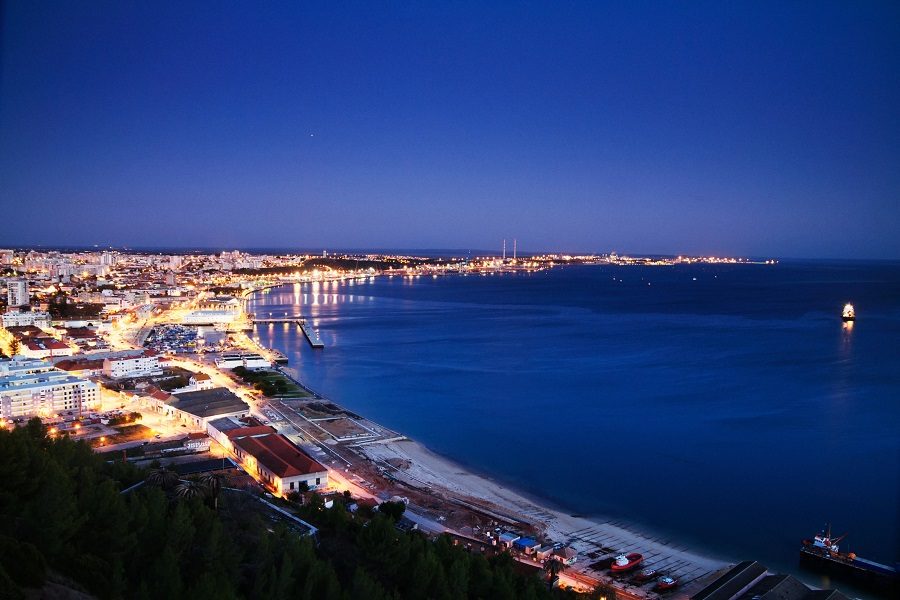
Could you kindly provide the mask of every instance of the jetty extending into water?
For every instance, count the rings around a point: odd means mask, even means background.
[[[306,320],[300,317],[292,316],[284,317],[258,318],[252,318],[253,324],[270,323],[293,323],[299,326],[311,347],[315,349],[324,349],[325,346],[318,333]]]

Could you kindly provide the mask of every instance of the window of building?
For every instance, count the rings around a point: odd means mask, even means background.
[[[316,478],[316,485],[320,485],[320,478]]]

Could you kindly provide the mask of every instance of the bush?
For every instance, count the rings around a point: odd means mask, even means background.
[[[406,508],[406,504],[402,502],[391,502],[390,501],[381,503],[378,507],[378,511],[392,519],[395,522],[400,520]]]

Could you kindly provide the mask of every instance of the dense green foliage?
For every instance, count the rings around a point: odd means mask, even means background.
[[[82,303],[73,301],[64,293],[60,292],[49,298],[49,313],[53,319],[94,319],[98,317],[105,305],[101,303]]]
[[[39,588],[50,578],[103,598],[274,598],[315,599],[466,598],[533,599],[568,597],[563,591],[552,591],[536,576],[521,575],[508,555],[487,558],[469,553],[444,536],[432,542],[420,534],[399,532],[391,518],[381,514],[353,515],[344,508],[343,498],[328,510],[316,494],[300,509],[301,516],[320,527],[319,543],[261,515],[259,502],[249,494],[238,492],[222,493],[222,482],[213,477],[179,482],[173,473],[160,469],[148,473],[122,462],[107,463],[84,443],[47,437],[41,424],[36,420],[14,431],[0,430],[0,523],[0,597],[21,598],[27,588]],[[119,491],[146,478],[147,482],[126,494]]]
[[[270,397],[285,394],[290,390],[290,386],[287,380],[284,376],[272,371],[255,371],[240,366],[233,369],[233,372],[246,383],[252,384],[254,388],[260,391],[266,396]]]
[[[141,420],[143,417],[142,413],[138,412],[128,412],[130,413],[114,416],[110,418],[108,424],[114,426],[137,422]]]

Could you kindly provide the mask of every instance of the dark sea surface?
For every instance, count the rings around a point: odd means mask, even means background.
[[[842,548],[891,565],[900,555],[900,263],[783,262],[777,265],[702,265],[663,267],[572,266],[531,274],[373,279],[340,283],[289,285],[256,294],[247,307],[258,316],[300,314],[312,319],[327,347],[313,352],[296,327],[281,324],[256,327],[260,343],[285,351],[302,381],[329,398],[424,443],[433,450],[573,513],[624,520],[649,531],[668,534],[689,547],[731,560],[754,558],[774,569],[797,573],[798,544],[831,521],[837,532],[850,532]],[[847,300],[856,304],[858,319],[851,328],[841,323],[840,310]],[[802,574],[810,583],[823,583],[813,575]]]

